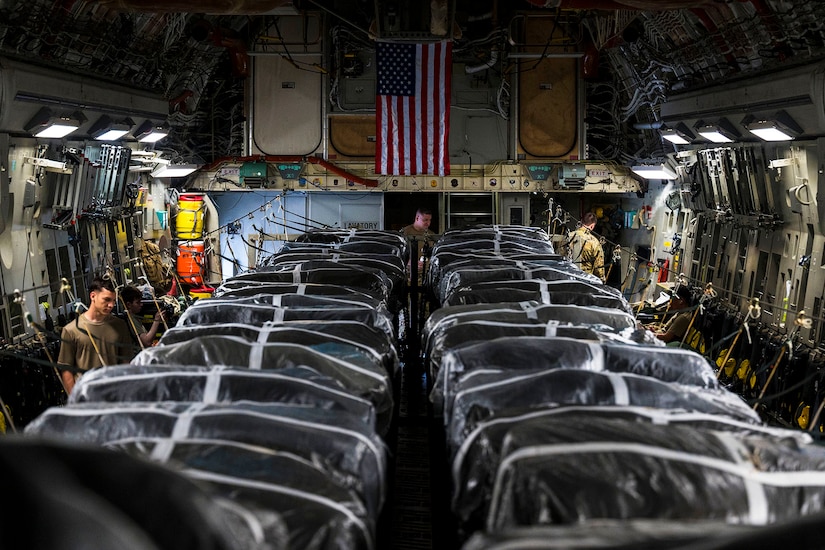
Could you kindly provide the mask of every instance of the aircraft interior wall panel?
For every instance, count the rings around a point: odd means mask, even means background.
[[[383,195],[379,193],[361,192],[353,192],[344,193],[308,193],[308,217],[317,225],[324,225],[335,228],[343,228],[345,223],[349,226],[368,224],[372,229],[374,224],[379,224],[378,229],[383,229]]]
[[[451,117],[449,147],[451,164],[475,167],[495,162],[501,159],[508,158],[508,121],[498,115],[489,112],[490,106],[483,109],[469,107],[470,110],[456,109],[451,110]],[[463,106],[457,97],[456,103]]]
[[[33,140],[27,140],[23,143],[13,140],[13,147],[9,147],[9,161],[7,170],[8,184],[7,204],[9,208],[7,220],[7,229],[0,234],[0,261],[7,270],[16,270],[10,272],[12,278],[6,277],[6,280],[18,280],[22,282],[26,280],[22,268],[27,259],[31,260],[32,273],[39,273],[41,269],[45,269],[45,265],[41,265],[42,255],[30,255],[28,251],[28,235],[35,229],[39,232],[40,226],[34,218],[33,207],[23,208],[23,199],[28,180],[34,178],[36,168],[31,164],[26,163],[25,158],[36,156],[37,149]],[[22,270],[17,272],[18,265]]]
[[[274,56],[259,56],[253,58],[252,68],[251,149],[254,153],[273,155],[306,155],[314,152],[321,143],[322,133],[322,75],[316,72],[297,69],[289,60]],[[321,62],[320,56],[314,61]]]
[[[346,116],[329,116],[329,138],[330,154],[339,157],[370,160],[374,158],[376,150],[375,142],[376,122],[374,115],[350,115]],[[372,104],[374,106],[374,89],[373,91]]]
[[[521,151],[534,158],[579,159],[578,108],[578,84],[577,61],[573,59],[547,59],[537,63],[533,60],[522,62],[531,64],[534,70],[523,70],[519,73],[518,110],[519,119],[518,140]]]
[[[0,171],[0,236],[4,233],[6,229],[8,220],[11,218],[11,212],[9,196],[10,181],[7,168]],[[0,159],[9,159],[9,138],[8,134],[0,134]],[[5,160],[3,164],[5,167]]]

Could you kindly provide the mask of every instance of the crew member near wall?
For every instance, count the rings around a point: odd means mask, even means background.
[[[414,222],[402,228],[402,233],[408,237],[412,236],[417,237],[416,242],[417,246],[415,254],[418,259],[418,272],[420,277],[424,267],[423,254],[423,250],[427,240],[432,234],[429,229],[432,219],[432,211],[422,207],[417,210]]]
[[[570,236],[567,247],[568,258],[585,272],[598,276],[604,283],[605,279],[605,260],[603,248],[598,238],[591,233],[595,227],[597,219],[594,213],[588,212],[583,215],[580,226]]]
[[[61,369],[61,376],[67,391],[71,391],[81,373],[104,365],[126,363],[132,358],[133,342],[126,322],[111,313],[116,304],[116,293],[111,281],[103,278],[95,278],[89,287],[90,297],[90,307],[62,329],[60,350],[57,363],[66,369]]]
[[[142,294],[140,290],[132,286],[125,286],[121,292],[121,298],[125,307],[129,319],[126,320],[130,330],[140,342],[142,348],[150,347],[153,343],[162,321],[162,311],[157,311],[154,316],[152,325],[148,331],[139,316],[143,306]]]
[[[690,289],[682,284],[671,298],[668,310],[676,313],[660,331],[656,333],[657,338],[669,344],[679,345],[690,325],[692,315],[691,311],[687,310],[692,304],[692,297]]]

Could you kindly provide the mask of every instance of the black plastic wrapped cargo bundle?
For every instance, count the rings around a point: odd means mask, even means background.
[[[535,250],[544,249],[549,244],[552,250],[552,244],[546,231],[536,227],[497,225],[493,226],[472,226],[446,230],[439,241],[446,245],[461,242],[480,240],[488,240],[497,242],[518,244]]]
[[[534,226],[487,224],[477,224],[479,225],[464,226],[459,229],[449,229],[444,232],[443,236],[449,239],[461,239],[474,238],[481,235],[485,238],[514,239],[523,238],[544,241],[549,241],[549,235],[545,230]]]
[[[442,304],[444,306],[467,305],[481,303],[536,301],[546,304],[566,304],[612,308],[631,313],[632,309],[623,297],[614,293],[615,289],[602,284],[595,285],[575,280],[562,281],[554,280],[530,279],[501,282],[497,281],[480,282],[463,287],[457,287],[447,296]]]
[[[328,311],[333,311],[337,309],[366,308],[371,309],[391,322],[392,316],[384,302],[372,297],[357,294],[334,296],[290,294],[272,294],[260,293],[255,295],[237,296],[226,296],[219,298],[210,298],[209,303],[211,307],[230,309],[240,306],[265,306],[275,308],[313,308]]]
[[[503,380],[507,377],[518,377],[525,373],[561,369],[572,369],[602,372],[628,373],[654,378],[662,382],[712,389],[720,388],[714,372],[705,359],[692,351],[675,348],[644,346],[606,342],[580,340],[564,337],[549,337],[518,336],[498,338],[484,342],[461,345],[445,353],[434,384],[431,397],[434,403],[444,402],[444,408],[448,410],[462,380],[475,376],[484,378],[495,374],[495,380]]]
[[[305,366],[288,367],[277,371],[218,366],[152,365],[129,365],[103,366],[90,372],[79,379],[68,399],[68,403],[103,402],[113,403],[166,401],[215,404],[245,401],[274,404],[279,403],[343,412],[362,420],[364,424],[376,430],[375,406],[367,399],[351,394],[336,380]]]
[[[636,340],[635,318],[628,313],[611,308],[589,307],[560,304],[540,304],[534,301],[514,303],[503,302],[499,303],[443,307],[436,310],[429,316],[422,331],[422,349],[429,352],[435,349],[435,342],[442,338],[443,332],[455,326],[470,322],[494,320],[501,323],[524,324],[535,324],[547,331],[547,327],[553,323],[561,325],[576,325],[627,334],[632,334],[632,339]],[[440,364],[440,358],[438,364],[430,362],[432,369],[430,375],[434,380]]]
[[[218,304],[217,300],[208,299],[197,301],[184,311],[176,325],[183,326],[204,325],[224,323],[236,323],[262,326],[267,323],[279,323],[298,321],[335,321],[346,320],[359,322],[383,332],[390,338],[395,338],[395,330],[392,320],[386,313],[367,306],[326,308],[322,307],[275,307],[266,305],[240,304],[230,308]]]
[[[338,549],[374,549],[376,516],[367,512],[361,499],[341,478],[332,475],[316,462],[289,452],[281,452],[231,441],[202,439],[196,441],[178,440],[159,441],[139,438],[112,444],[110,448],[140,455],[146,446],[154,446],[153,459],[174,465],[190,478],[209,488],[211,492],[245,507],[251,517],[260,517],[262,522],[274,513],[283,519],[287,541],[285,547],[317,550]]]
[[[370,240],[355,240],[346,242],[334,243],[313,243],[297,241],[284,243],[281,251],[299,251],[311,248],[326,248],[338,251],[344,253],[367,254],[395,254],[401,257],[405,254],[405,245],[400,245],[395,242]]]
[[[650,331],[631,328],[619,331],[605,325],[591,325],[567,323],[563,324],[552,320],[545,324],[531,323],[516,323],[485,319],[468,321],[444,327],[434,332],[427,340],[427,346],[424,351],[424,355],[430,375],[435,379],[440,368],[444,353],[456,348],[474,343],[487,342],[501,338],[530,337],[561,338],[570,338],[580,340],[589,340],[605,343],[609,342],[633,344],[645,343],[664,347],[663,343],[655,338]]]
[[[486,524],[487,531],[493,532],[510,526],[580,522],[590,518],[614,518],[714,519],[737,523],[763,525],[821,512],[825,506],[825,448],[814,445],[800,446],[785,439],[705,430],[684,425],[664,426],[607,418],[594,422],[564,418],[542,424],[515,424],[508,433],[501,448],[502,457],[496,471]]]
[[[386,334],[363,324],[346,321],[315,323],[303,321],[297,321],[287,324],[267,324],[260,326],[233,323],[209,325],[175,326],[164,332],[159,341],[159,345],[167,345],[187,341],[197,337],[218,335],[237,336],[251,342],[285,342],[313,347],[318,351],[346,359],[343,352],[346,348],[335,345],[355,346],[362,352],[374,357],[383,364],[388,374],[394,377],[399,370],[399,360],[396,349]]]
[[[295,265],[300,265],[305,269],[312,269],[316,267],[330,267],[330,263],[378,270],[386,274],[392,280],[394,285],[401,284],[405,279],[405,266],[401,257],[393,254],[378,255],[374,254],[335,254],[319,257],[308,254],[302,254],[295,252],[275,254],[264,260],[263,264],[268,268],[276,271],[294,269]]]
[[[553,253],[543,253],[518,250],[514,251],[500,250],[496,253],[493,249],[472,249],[463,254],[460,249],[450,248],[433,253],[433,263],[438,265],[439,269],[446,269],[452,267],[464,267],[479,263],[489,262],[500,267],[517,267],[521,265],[532,265],[536,267],[554,267],[561,269],[573,265],[566,257]]]
[[[460,378],[451,388],[453,399],[444,399],[444,418],[449,448],[456,450],[476,424],[494,414],[517,408],[544,408],[565,405],[587,405],[640,406],[691,411],[722,415],[744,422],[760,423],[760,417],[736,395],[726,390],[704,388],[663,382],[650,377],[624,373],[615,373],[562,368],[550,370],[523,370],[517,373],[512,371],[471,372]]]
[[[329,260],[347,263],[352,262],[356,264],[363,262],[367,265],[373,265],[384,270],[404,270],[403,258],[397,253],[358,253],[338,250],[330,247],[302,246],[288,250],[282,250],[261,260],[261,266],[274,266],[285,262],[319,260]]]
[[[405,241],[403,237],[399,232],[386,230],[348,229],[331,229],[333,228],[308,231],[298,236],[295,241],[287,244],[316,243],[326,243],[330,244],[335,243],[360,242],[364,241],[369,242],[379,242],[391,244],[401,243],[402,247]]]
[[[360,272],[380,274],[387,282],[387,286],[390,294],[397,294],[406,279],[404,267],[381,260],[366,257],[352,256],[335,257],[303,260],[279,260],[276,255],[265,269],[269,271],[280,272],[293,272],[297,270],[306,271],[333,269],[353,269]]]
[[[802,432],[739,421],[724,416],[674,410],[637,407],[587,406],[565,406],[540,410],[517,410],[495,415],[480,423],[467,436],[455,454],[451,469],[453,484],[452,510],[463,525],[465,530],[475,530],[483,527],[494,484],[496,473],[504,457],[502,450],[511,431],[515,426],[524,427],[533,426],[537,430],[552,429],[560,423],[569,422],[576,426],[599,426],[605,421],[620,421],[636,425],[639,431],[643,433],[647,424],[662,426],[680,426],[684,425],[710,433],[716,431],[761,436],[775,441],[786,440],[782,445],[792,447],[810,445],[813,438]]]
[[[74,550],[80,548],[113,548],[127,550],[259,550],[264,540],[272,550],[286,549],[289,542],[285,525],[277,514],[271,512],[264,522],[254,520],[254,514],[243,506],[220,499],[176,471],[123,453],[65,442],[39,440],[34,438],[11,436],[0,439],[0,466],[3,472],[2,494],[8,504],[0,516],[0,547],[34,550]]]
[[[239,402],[230,404],[210,405],[199,403],[160,402],[156,403],[80,403],[48,409],[25,428],[26,435],[66,440],[99,445],[121,445],[134,441],[141,441],[139,448],[147,457],[163,462],[174,442],[212,440],[233,442],[292,454],[314,463],[358,495],[362,499],[369,514],[377,518],[385,499],[386,467],[385,447],[381,439],[361,420],[346,413],[308,407]]]
[[[471,269],[478,267],[493,269],[505,268],[524,269],[539,269],[546,268],[561,272],[564,279],[573,279],[598,284],[602,281],[594,275],[585,273],[566,258],[555,254],[547,254],[527,253],[523,251],[500,253],[496,254],[490,251],[479,251],[468,253],[462,253],[458,251],[442,251],[432,257],[428,274],[429,278],[428,282],[434,287],[438,287],[441,283],[441,279],[452,270]],[[547,278],[552,279],[553,275]]]
[[[284,294],[315,295],[335,297],[340,296],[355,296],[365,298],[374,298],[369,294],[363,291],[343,286],[332,284],[277,282],[243,281],[228,279],[219,285],[213,293],[212,298],[247,296],[253,296],[257,294],[271,294],[275,295]]]
[[[534,300],[526,302],[504,302],[489,304],[476,304],[461,306],[442,307],[434,311],[425,322],[423,333],[424,348],[429,347],[428,339],[437,337],[438,333],[448,327],[470,321],[494,319],[501,322],[547,324],[552,321],[562,324],[578,324],[591,327],[604,326],[617,332],[634,328],[636,324],[635,319],[631,314],[611,308],[589,307],[561,304],[540,304]]]
[[[189,365],[241,367],[266,370],[277,370],[297,366],[306,366],[336,380],[348,391],[371,402],[375,405],[378,433],[386,434],[389,428],[393,412],[393,392],[390,378],[383,366],[364,354],[360,363],[343,360],[327,353],[323,353],[306,346],[289,343],[266,343],[250,342],[239,337],[214,335],[201,337],[176,344],[152,347],[142,350],[131,362],[136,365]]]
[[[432,255],[439,254],[444,252],[465,253],[475,254],[482,253],[505,256],[515,254],[555,254],[552,243],[539,241],[521,242],[498,241],[486,239],[443,241],[440,238],[433,248]]]
[[[552,267],[542,266],[532,266],[520,261],[512,266],[498,266],[485,262],[481,263],[456,266],[456,265],[443,269],[437,289],[437,296],[440,302],[444,301],[455,289],[484,282],[497,281],[519,281],[533,279],[552,281],[566,281],[575,280],[590,284],[600,289],[608,292],[613,287],[607,287],[596,277],[581,271],[574,273]],[[621,296],[620,292],[613,289],[616,296]]]
[[[781,546],[775,538],[770,545],[756,545],[728,546],[723,541],[743,540],[774,528],[729,524],[719,520],[694,520],[686,521],[656,519],[622,520],[598,519],[571,525],[549,525],[509,528],[492,533],[477,531],[461,546],[461,550],[642,550],[650,549],[661,550],[773,550]],[[788,524],[785,540],[808,540],[812,542],[819,539],[800,537]],[[818,514],[819,529],[825,528],[825,516]],[[817,548],[815,545],[791,546],[797,548]],[[809,535],[814,532],[809,527]]]
[[[264,305],[278,307],[313,307],[326,308],[364,306],[379,310],[385,309],[384,302],[377,298],[360,294],[335,296],[290,294],[279,294],[259,293],[253,295],[210,298],[211,303],[231,306],[248,304],[255,305]]]
[[[239,281],[303,283],[335,284],[359,290],[377,299],[384,301],[388,300],[392,286],[391,282],[386,274],[377,270],[337,264],[331,266],[308,270],[297,269],[290,271],[275,271],[263,269],[242,273],[235,276],[230,280]]]

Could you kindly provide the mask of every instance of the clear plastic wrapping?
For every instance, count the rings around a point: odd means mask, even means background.
[[[80,403],[58,408],[50,408],[26,427],[26,434],[100,445],[117,446],[137,442],[144,455],[160,462],[167,462],[177,442],[214,440],[234,442],[292,454],[314,463],[362,499],[368,512],[376,518],[383,505],[386,479],[386,457],[383,442],[365,423],[346,413],[309,407],[247,403],[220,404],[216,405],[162,402],[158,403]]]
[[[376,270],[334,264],[329,267],[319,267],[305,270],[300,268],[287,271],[277,271],[264,269],[242,273],[232,278],[233,281],[275,282],[302,283],[336,284],[362,291],[380,300],[386,301],[389,297],[392,287],[392,283],[384,273]]]
[[[319,322],[295,322],[284,325],[268,323],[263,326],[257,326],[233,323],[208,325],[175,326],[164,332],[159,341],[161,345],[175,344],[203,336],[223,335],[228,336],[237,336],[251,342],[277,342],[307,345],[325,353],[330,353],[340,358],[346,358],[342,352],[349,346],[356,346],[361,353],[373,356],[383,364],[389,375],[394,377],[399,367],[398,354],[392,342],[386,334],[366,325],[355,322],[343,321]],[[338,347],[331,347],[336,344],[343,344]]]
[[[219,304],[211,299],[197,301],[180,316],[177,326],[186,326],[228,323],[236,323],[262,326],[268,323],[279,323],[298,321],[339,321],[343,320],[356,321],[384,332],[389,338],[394,338],[395,331],[392,318],[386,311],[380,311],[367,306],[337,307],[277,307],[261,304],[237,304],[235,308]]]
[[[273,371],[217,366],[152,365],[116,365],[93,370],[79,379],[68,399],[68,403],[97,402],[123,403],[128,402],[197,402],[210,404],[246,401],[287,404],[344,412],[360,419],[367,426],[376,429],[375,409],[370,401],[350,393],[338,381],[307,366],[295,366]]]
[[[453,399],[445,398],[444,417],[449,447],[456,450],[477,423],[500,411],[523,407],[538,408],[563,405],[606,405],[625,406],[629,405],[717,414],[745,422],[760,423],[758,415],[737,396],[726,390],[709,389],[663,382],[650,377],[633,374],[601,372],[564,368],[552,370],[525,370],[519,373],[509,371],[468,373],[457,381],[452,390]]]
[[[602,284],[595,285],[580,281],[548,281],[540,279],[501,282],[497,281],[480,282],[464,287],[457,287],[446,296],[442,306],[450,306],[483,303],[516,302],[533,300],[545,304],[565,304],[611,308],[619,309],[628,313],[633,312],[626,300],[613,289]]]
[[[532,323],[543,325],[554,322],[561,324],[575,324],[592,327],[605,326],[618,331],[635,328],[636,323],[634,317],[628,313],[610,308],[588,307],[565,304],[540,304],[534,300],[526,302],[504,302],[492,304],[476,304],[461,306],[442,307],[434,311],[426,320],[422,334],[422,340],[425,348],[430,347],[429,340],[437,337],[439,331],[457,324],[478,320],[489,320],[518,323]]]
[[[565,406],[538,410],[515,409],[492,416],[478,424],[462,443],[452,463],[453,493],[452,508],[458,518],[469,528],[478,528],[483,525],[494,484],[496,473],[503,459],[503,448],[512,430],[516,428],[531,427],[537,431],[554,429],[560,424],[582,427],[588,433],[593,425],[597,431],[605,421],[628,423],[627,429],[634,429],[643,434],[649,424],[661,426],[687,426],[707,432],[704,437],[712,437],[711,432],[719,431],[762,436],[789,448],[808,445],[813,441],[808,435],[798,431],[769,427],[733,419],[725,416],[685,411],[626,406]],[[583,456],[582,468],[586,468],[587,456]],[[622,477],[622,472],[615,472],[618,479]]]
[[[607,292],[620,297],[619,291],[603,284],[597,277],[580,272],[584,276],[578,277],[574,276],[567,270],[558,268],[566,262],[558,261],[559,266],[533,266],[519,261],[513,266],[503,266],[492,264],[488,262],[474,263],[464,266],[450,266],[442,270],[442,274],[439,282],[435,289],[437,297],[441,303],[458,288],[467,287],[484,282],[498,281],[500,285],[505,285],[504,281],[516,281],[534,279],[539,279],[549,281],[581,281],[595,286],[599,292]]]
[[[371,402],[375,406],[378,431],[385,434],[392,420],[393,400],[391,381],[383,366],[364,354],[364,361],[357,364],[308,347],[289,343],[263,343],[251,342],[235,336],[215,336],[200,337],[176,344],[157,346],[143,350],[131,362],[136,365],[190,365],[244,367],[252,369],[277,370],[297,366],[306,366],[336,380],[348,391]]]
[[[356,299],[375,299],[374,297],[360,290],[328,283],[308,283],[274,282],[229,279],[220,284],[213,293],[212,298],[221,298],[251,296],[260,294],[283,295],[287,294],[304,295],[317,295],[331,297],[352,297]]]
[[[559,369],[587,370],[597,372],[631,373],[648,377],[664,382],[713,389],[719,388],[714,371],[702,357],[690,350],[582,340],[563,337],[514,336],[497,338],[487,341],[468,344],[451,349],[444,354],[433,388],[431,398],[435,404],[443,402],[447,414],[451,402],[461,388],[473,387],[475,379],[493,380],[507,385],[509,378],[516,378],[533,373]]]
[[[801,448],[787,439],[705,430],[685,425],[664,426],[607,418],[592,422],[568,417],[549,420],[542,425],[520,424],[513,426],[504,439],[492,489],[485,527],[491,532],[512,526],[580,522],[589,518],[630,519],[634,518],[705,519],[760,525],[787,520],[822,511],[825,502],[825,448],[810,445]]]

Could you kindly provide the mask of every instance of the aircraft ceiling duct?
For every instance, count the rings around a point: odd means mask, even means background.
[[[744,137],[750,135],[743,125],[752,117],[765,117],[770,118],[783,111],[792,119],[801,130],[799,138],[804,139],[825,136],[825,62],[767,73],[720,86],[671,95],[661,107],[662,123],[671,128],[681,124],[692,129],[703,124],[714,124],[723,119]]]
[[[717,0],[527,0],[533,6],[545,8],[608,10],[627,10],[656,11],[695,8],[710,4]]]
[[[104,115],[117,119],[131,118],[138,124],[145,119],[162,122],[169,116],[169,102],[162,96],[111,83],[101,81],[75,74],[61,72],[0,57],[0,132],[15,135],[29,134],[25,128],[37,113],[45,107],[57,115],[81,113],[86,120],[74,135],[81,136],[88,135],[88,129]]]
[[[190,0],[100,0],[96,3],[114,10],[160,13],[203,13],[213,15],[253,15],[274,14],[284,9],[292,10],[293,2],[289,0],[200,0],[196,1]]]

